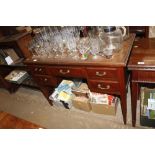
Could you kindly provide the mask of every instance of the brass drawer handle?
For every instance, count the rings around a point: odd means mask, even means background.
[[[40,67],[39,71],[41,72],[42,70]]]
[[[45,77],[44,82],[47,82],[49,80],[46,78]]]
[[[61,69],[58,71],[62,74],[65,74],[70,73],[70,70],[64,71]]]
[[[101,77],[102,76],[106,75],[106,72],[101,73],[97,71],[96,74],[96,75]]]
[[[107,87],[102,87],[101,84],[98,84],[98,88],[104,90],[106,89],[110,89],[110,85],[105,86]]]
[[[34,71],[38,71],[38,68],[35,68]]]

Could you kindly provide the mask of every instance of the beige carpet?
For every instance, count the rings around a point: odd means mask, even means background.
[[[54,107],[50,105],[49,104],[40,91],[37,91],[26,88],[21,87],[17,92],[13,94],[9,94],[6,90],[2,89],[0,89],[0,111],[4,111],[14,115],[42,126],[46,128],[52,129],[53,128],[66,128],[64,129],[73,128],[93,129],[95,128],[100,129],[98,128],[119,129],[125,129],[132,128],[131,121],[131,112],[130,91],[128,94],[127,105],[128,103],[127,124],[128,125],[124,125],[123,122],[120,104],[118,105],[117,112],[116,116],[111,116],[99,114],[96,114],[92,112],[85,112],[74,108],[70,109],[70,110],[58,107]],[[146,128],[139,125],[139,105],[138,103],[137,124],[136,128]]]

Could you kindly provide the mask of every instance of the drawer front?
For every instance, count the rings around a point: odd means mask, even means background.
[[[53,76],[68,77],[76,77],[74,78],[78,77],[82,77],[80,78],[85,77],[86,77],[85,72],[86,71],[82,68],[81,68],[77,67],[79,68],[75,67],[76,68],[68,67],[49,67],[48,70],[48,74]]]
[[[56,87],[57,85],[57,79],[53,77],[47,76],[33,76],[33,78],[34,78],[38,85],[47,86],[52,86]]]
[[[119,84],[118,82],[110,81],[96,80],[88,80],[88,85],[90,90],[94,92],[105,93],[114,93],[119,94]]]
[[[28,68],[32,75],[33,74],[43,75],[47,74],[46,71],[45,67],[39,66],[28,66]]]
[[[115,68],[87,68],[87,74],[88,78],[91,78],[96,79],[97,78],[102,79],[106,79],[117,80],[118,70]]]
[[[155,71],[138,71],[138,80],[141,81],[155,82]]]

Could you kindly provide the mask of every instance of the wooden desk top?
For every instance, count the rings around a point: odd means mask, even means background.
[[[46,58],[48,57],[42,58],[37,58],[37,57],[32,59],[32,58],[27,59],[25,62],[27,64],[36,64],[43,65],[41,64],[52,65],[65,65],[86,66],[116,66],[114,67],[126,66],[127,64],[128,58],[130,54],[131,49],[135,38],[135,34],[130,34],[130,38],[123,42],[123,46],[119,53],[115,53],[111,59],[107,59],[103,57],[100,56],[98,59],[93,59],[90,55],[89,58],[87,60],[83,60],[79,59],[77,60],[67,57],[68,58],[60,58],[62,57],[55,59],[57,58]],[[37,61],[32,61],[35,59],[37,59]]]
[[[128,68],[132,70],[140,68],[154,68],[155,70],[155,38],[144,38],[142,39],[141,39],[137,41],[135,41],[131,54],[130,58],[129,59]]]
[[[0,129],[33,129],[44,128],[40,126],[30,122],[16,117],[8,113],[4,112],[0,112]]]

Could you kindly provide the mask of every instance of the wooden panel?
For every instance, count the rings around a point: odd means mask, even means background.
[[[58,83],[57,84],[57,79],[53,77],[47,76],[33,76],[33,77],[36,81],[38,84],[39,85],[51,86],[56,87]]]
[[[155,70],[155,38],[149,38],[151,39],[144,38],[143,39],[139,39],[141,40],[135,42],[132,50],[128,65],[128,68],[131,69],[142,68],[146,67],[146,68],[151,67],[153,67],[151,68]]]
[[[0,78],[0,88],[3,88],[4,86],[4,84],[1,79],[1,75]]]
[[[108,93],[112,94],[110,93],[114,94],[112,93],[119,94],[119,86],[118,82],[110,81],[96,80],[88,80],[88,86],[90,90],[94,92],[104,93]]]
[[[31,73],[31,74],[36,75],[34,74],[45,75],[47,74],[46,71],[45,67],[41,66],[28,66],[28,68]]]
[[[32,39],[31,34],[28,34],[18,40],[17,42],[18,46],[22,52],[25,58],[27,58],[33,55],[31,53],[28,49],[28,44],[31,40]]]
[[[7,76],[13,69],[14,68],[9,68],[9,66],[3,66],[5,67],[1,66],[0,67],[0,74],[4,79],[6,75]]]
[[[86,71],[82,68],[78,67],[66,67],[68,66],[64,67],[60,66],[61,67],[49,67],[47,72],[48,72],[49,75],[64,77],[72,77],[79,78],[77,77],[83,78],[81,77],[86,77],[85,72]]]
[[[144,81],[155,82],[155,71],[137,71],[138,73],[137,72],[138,76],[138,80],[140,81]]]
[[[89,76],[92,80],[92,78],[96,79],[100,78],[98,79],[109,79],[113,80],[111,79],[116,80],[118,79],[118,73],[116,68],[87,68],[87,72],[88,78]]]

